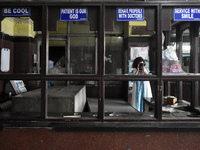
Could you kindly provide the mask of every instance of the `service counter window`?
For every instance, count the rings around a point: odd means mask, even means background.
[[[162,114],[163,119],[198,119],[199,109],[199,74],[199,30],[200,20],[199,16],[200,12],[200,7],[189,7],[163,7],[162,12],[162,18],[164,15],[166,19],[162,19],[162,76],[165,78],[163,82]]]
[[[10,6],[0,7],[1,12],[2,12],[0,16],[1,20],[0,45],[0,74],[1,78],[0,85],[0,117],[2,120],[7,119],[20,120],[27,119],[36,120],[41,118],[41,105],[42,101],[41,88],[41,80],[40,75],[42,71],[42,61],[41,57],[42,49],[42,6],[30,6],[24,5],[20,7]]]
[[[49,7],[49,38],[48,63],[48,74],[54,75],[79,74],[97,74],[98,70],[98,45],[99,15],[97,15],[99,12],[99,8],[83,7],[55,7]]]
[[[150,73],[156,74],[155,69],[157,65],[155,60],[156,56],[156,50],[157,50],[155,42],[157,38],[156,29],[156,14],[154,8],[136,7],[106,7],[106,11],[105,40],[106,45],[105,50],[105,74],[110,75],[110,74],[115,75],[133,74],[129,71],[136,68],[132,67],[133,62],[137,57],[141,57],[146,62],[147,68],[152,72]]]
[[[0,70],[0,74],[41,74],[41,64],[40,59],[42,42],[41,44],[42,30],[42,7],[1,7],[1,20],[0,45],[1,49],[0,50],[1,55],[0,59],[1,63]]]
[[[39,80],[16,79],[15,79],[11,79],[13,80],[2,80],[0,81],[1,85],[0,90],[0,119],[15,119],[13,120],[19,119],[21,120],[26,119],[24,120],[31,119],[37,119],[41,118],[41,81]]]
[[[99,52],[98,48],[99,38],[99,7],[80,7],[78,6],[74,7],[64,6],[58,7],[54,7],[50,6],[48,9],[49,22],[48,23],[48,35],[49,37],[47,55],[47,76],[51,75],[47,82],[47,110],[46,119],[59,119],[63,120],[80,119],[87,119],[92,120],[98,118],[99,90],[99,81],[89,78],[98,74],[98,60]],[[71,77],[75,77],[76,79],[67,79],[66,75],[71,75]],[[64,78],[63,80],[53,77],[56,75]],[[77,75],[80,76],[77,81]],[[88,78],[80,78],[84,76]]]
[[[199,70],[199,30],[200,20],[199,16],[200,12],[200,8],[198,7],[165,7],[164,6],[162,15],[164,15],[168,19],[163,19],[162,22],[163,33],[162,34],[162,48],[163,46],[162,53],[162,74],[171,76],[178,75],[200,75]]]
[[[99,89],[99,85],[98,81],[87,81],[79,80],[67,81],[65,80],[61,81],[51,80],[47,82],[48,86],[47,93],[48,98],[47,105],[48,118],[69,120],[74,119],[97,119],[98,115],[98,111],[99,93],[98,95]]]
[[[104,8],[106,12],[105,19],[105,62],[105,74],[107,78],[105,82],[105,96],[104,109],[105,119],[129,120],[140,119],[138,120],[147,119],[155,119],[155,103],[157,103],[157,94],[156,90],[157,80],[149,80],[153,75],[157,75],[156,68],[158,66],[156,61],[157,53],[158,49],[156,43],[157,38],[156,17],[156,9],[153,7],[120,7],[112,7],[108,6]],[[131,78],[130,80],[121,81],[122,75],[124,79]],[[114,77],[120,79],[113,81],[112,79],[114,74]]]

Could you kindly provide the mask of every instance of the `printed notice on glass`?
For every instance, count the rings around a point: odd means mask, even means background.
[[[144,9],[142,8],[117,8],[117,21],[144,21]]]
[[[174,20],[175,21],[200,21],[200,8],[174,8],[173,12],[174,18],[173,16]]]
[[[85,21],[89,20],[87,18],[87,9],[85,8],[61,8],[60,11],[60,20],[63,21]]]

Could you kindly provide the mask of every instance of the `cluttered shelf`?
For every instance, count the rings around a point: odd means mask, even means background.
[[[185,100],[177,100],[177,98],[172,96],[165,96],[162,102],[162,119],[200,119],[200,109],[197,109],[200,107],[196,107],[194,108],[190,106],[190,102],[188,102]],[[154,111],[155,105],[155,99],[153,98],[144,98],[144,106],[145,112]]]

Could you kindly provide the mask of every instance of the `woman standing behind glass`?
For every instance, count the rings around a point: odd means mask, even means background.
[[[133,81],[132,99],[131,105],[138,110],[138,111],[143,112],[143,98],[146,97],[152,97],[151,87],[149,81]],[[131,73],[135,75],[146,75],[151,74],[150,71],[144,66],[146,65],[144,59],[141,57],[137,57],[133,62],[133,71]]]

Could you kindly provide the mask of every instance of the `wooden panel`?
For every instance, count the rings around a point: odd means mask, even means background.
[[[15,63],[14,73],[32,73],[33,71],[33,52],[36,48],[36,44],[32,42],[35,42],[31,40],[33,40],[28,37],[24,37],[22,38],[17,38],[15,39],[15,43],[14,50],[15,48],[14,59],[14,65]]]
[[[119,150],[138,149],[145,150],[178,149],[192,149],[194,150],[200,148],[200,132],[110,132],[108,128],[108,132],[55,132],[50,130],[38,129],[40,130],[22,129],[10,129],[8,130],[1,131],[0,141],[1,149],[8,150],[14,149],[17,150],[25,149],[32,150],[36,150],[34,149],[41,150],[45,149],[52,150],[67,150],[65,149],[74,150],[111,150],[111,149],[115,150]]]

